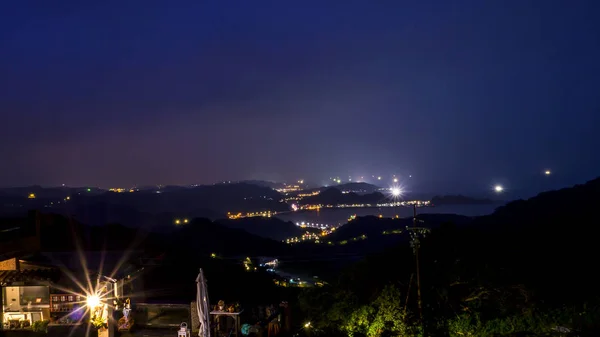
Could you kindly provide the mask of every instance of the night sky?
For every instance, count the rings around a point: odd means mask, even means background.
[[[31,185],[91,185],[106,187],[157,184],[212,183],[221,180],[257,179],[325,181],[333,176],[398,175],[409,189],[467,192],[488,191],[497,182],[510,191],[521,193],[584,182],[600,174],[600,0],[346,1],[30,1],[4,1],[0,10],[0,186]],[[544,177],[543,170],[552,169],[552,175]]]

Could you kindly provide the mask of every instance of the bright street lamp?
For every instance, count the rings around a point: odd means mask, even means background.
[[[100,300],[99,296],[95,295],[89,295],[86,300],[87,304],[88,307],[92,309],[98,307],[100,304]]]

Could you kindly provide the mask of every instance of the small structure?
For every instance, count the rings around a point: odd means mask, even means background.
[[[180,328],[178,331],[178,337],[190,337],[190,329],[188,329],[187,324],[188,323],[183,322],[180,324]]]
[[[60,274],[57,269],[45,266],[37,265],[15,258],[0,261],[0,307],[0,328],[5,329],[10,329],[25,328],[31,326],[36,322],[49,320],[51,315],[51,307],[50,286],[58,280]]]
[[[219,328],[221,324],[221,319],[225,318],[229,318],[233,319],[233,324],[231,330],[226,333],[229,336],[238,336],[241,329],[240,324],[240,315],[242,311],[238,312],[234,312],[214,310],[210,312],[210,315],[214,317],[215,327],[215,336],[219,336]]]

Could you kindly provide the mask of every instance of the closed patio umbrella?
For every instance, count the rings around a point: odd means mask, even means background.
[[[200,267],[199,273],[196,280],[197,286],[197,297],[196,302],[199,320],[200,324],[198,336],[203,337],[210,337],[210,322],[209,301],[205,277],[204,276],[203,271]]]

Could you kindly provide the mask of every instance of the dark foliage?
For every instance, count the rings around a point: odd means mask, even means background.
[[[233,220],[229,219],[218,220],[217,223],[230,228],[241,229],[258,236],[280,241],[288,238],[302,235],[305,231],[301,229],[293,223],[288,221],[287,222],[276,218],[251,217],[247,218],[243,218]]]
[[[492,215],[476,219],[467,226],[447,223],[435,229],[421,242],[420,257],[424,325],[429,335],[449,336],[512,336],[518,333],[529,333],[538,336],[550,333],[554,327],[563,326],[588,333],[597,334],[600,302],[599,277],[592,260],[595,255],[595,207],[600,201],[600,179],[579,186],[559,191],[543,193],[529,200],[515,202],[499,209]],[[383,318],[372,304],[389,295],[389,286],[401,294],[401,305],[407,314],[402,319],[409,328],[413,326],[418,315],[414,277],[416,258],[410,245],[402,244],[380,254],[370,256],[344,272],[330,289],[312,290],[300,298],[306,312],[316,320],[317,312],[326,318],[319,323],[331,333],[378,336],[388,333],[398,335],[399,327],[378,324]],[[418,335],[418,330],[413,330],[408,336]]]

